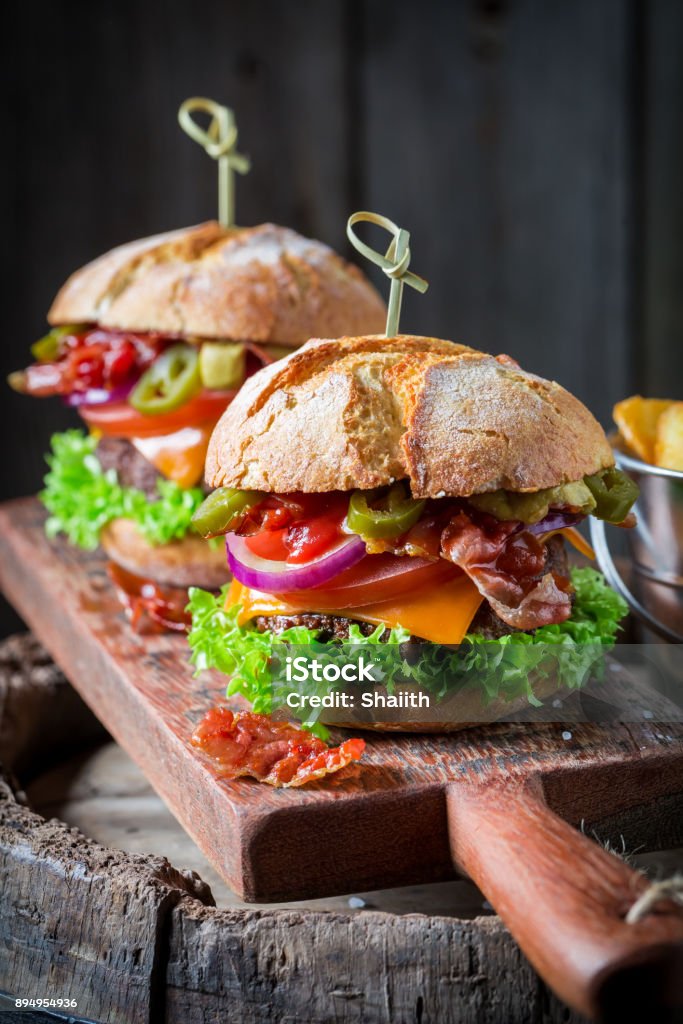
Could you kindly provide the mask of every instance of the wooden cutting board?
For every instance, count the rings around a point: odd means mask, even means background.
[[[499,724],[447,736],[370,736],[362,762],[319,783],[297,790],[276,790],[249,780],[220,781],[188,743],[193,726],[210,706],[223,700],[225,678],[213,672],[194,679],[183,636],[137,636],[130,628],[109,583],[102,558],[44,538],[44,513],[35,499],[22,499],[0,506],[0,586],[119,744],[135,759],[181,823],[237,893],[252,901],[290,900],[449,878],[460,872],[473,878],[510,928],[538,970],[568,1003],[591,1015],[622,1002],[630,1011],[644,999],[659,999],[665,1007],[683,1006],[683,917],[670,903],[629,926],[623,916],[648,882],[571,826],[630,811],[669,818],[668,833],[679,826],[683,807],[683,724],[638,724]]]

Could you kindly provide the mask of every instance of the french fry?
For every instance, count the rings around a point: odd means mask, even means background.
[[[643,461],[653,465],[655,458],[655,446],[657,439],[657,426],[660,416],[675,403],[669,400],[657,399],[645,399],[637,394],[616,404],[613,411],[614,419],[625,442]]]
[[[662,413],[657,422],[657,433],[655,447],[655,464],[659,467],[683,471],[683,402],[677,402],[670,405],[668,409]]]

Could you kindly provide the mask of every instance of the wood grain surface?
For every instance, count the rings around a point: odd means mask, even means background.
[[[0,808],[0,989],[15,997],[46,994],[76,999],[75,1016],[115,1024],[203,1024],[230,1019],[250,1024],[278,1024],[293,1020],[315,1024],[529,1024],[585,1024],[585,1018],[567,1008],[541,983],[498,917],[462,920],[443,917],[434,899],[431,914],[367,911],[323,913],[318,906],[276,910],[215,909],[211,893],[190,870],[185,837],[180,871],[168,864],[153,816],[138,801],[145,782],[111,777],[117,766],[109,756],[99,766],[99,784],[91,773],[81,786],[98,803],[81,822],[94,827],[87,833],[53,819],[54,804],[39,814],[31,810],[19,783],[27,781],[28,799],[45,797],[44,775],[93,742],[99,726],[38,643],[29,634],[0,643]],[[111,849],[131,841],[125,821],[111,822],[112,794],[118,798],[118,816],[140,824],[143,832],[138,851]],[[45,754],[45,721],[52,723],[50,757]],[[90,922],[101,922],[95,942],[82,940],[92,933]],[[46,1024],[46,1016],[22,1014],[20,1019]],[[14,1001],[0,997],[0,1010],[11,1009]],[[666,842],[666,836],[651,836],[653,843]],[[92,842],[101,832],[110,842]],[[453,914],[453,903],[442,908]]]
[[[299,899],[331,893],[448,878],[456,869],[471,875],[504,919],[541,974],[578,1010],[595,1015],[613,998],[613,979],[635,963],[647,965],[648,977],[637,989],[648,1007],[661,996],[663,1013],[683,999],[680,984],[669,994],[660,979],[680,976],[683,917],[672,910],[627,927],[622,917],[647,882],[624,867],[617,873],[608,855],[566,824],[655,803],[683,790],[683,724],[670,724],[665,734],[650,724],[573,724],[570,734],[558,724],[499,724],[450,736],[373,736],[362,764],[302,791],[276,791],[251,782],[219,780],[187,744],[192,725],[219,696],[224,682],[212,675],[199,682],[191,678],[181,637],[134,637],[108,588],[101,561],[45,540],[40,509],[30,498],[0,508],[0,582],[13,603],[36,631],[77,688],[122,745],[136,759],[186,829],[236,891],[249,900]]]
[[[75,827],[100,843],[132,853],[164,855],[182,870],[195,870],[209,885],[219,909],[252,909],[329,910],[340,914],[364,908],[399,914],[416,913],[462,918],[471,918],[494,913],[484,896],[469,880],[462,878],[436,883],[342,894],[303,901],[290,901],[272,904],[247,904],[232,890],[173,816],[138,767],[119,745],[110,740],[101,745],[65,754],[25,785],[29,805],[45,818],[55,817]],[[678,857],[673,851],[666,854],[652,852],[646,855],[646,863],[666,864],[671,859],[671,870],[683,862],[683,850]]]

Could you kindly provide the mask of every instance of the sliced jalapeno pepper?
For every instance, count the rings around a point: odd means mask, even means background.
[[[598,474],[584,477],[584,482],[591,492],[596,502],[596,507],[592,513],[595,517],[614,524],[619,524],[624,520],[639,495],[639,488],[635,482],[618,468],[611,467]]]
[[[395,537],[399,536],[406,532],[417,522],[425,506],[425,501],[413,499],[407,496],[404,485],[400,482],[391,486],[388,492],[383,489],[368,491],[355,491],[351,497],[346,520],[350,529],[359,535],[373,539]]]
[[[48,333],[33,344],[30,349],[32,355],[37,362],[52,362],[56,361],[60,353],[60,342],[63,337],[72,334],[77,334],[81,332],[86,328],[82,325],[64,325],[51,329]]]
[[[192,398],[201,389],[198,354],[194,347],[180,342],[165,350],[152,364],[142,376],[129,397],[129,402],[138,412],[148,415],[163,414],[174,410]]]
[[[196,531],[206,539],[220,535],[224,533],[251,508],[260,503],[266,495],[262,492],[247,490],[238,490],[225,487],[217,489],[210,494],[192,516],[192,523]]]

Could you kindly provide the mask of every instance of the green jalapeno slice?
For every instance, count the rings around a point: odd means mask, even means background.
[[[249,490],[239,490],[225,487],[221,487],[212,492],[192,516],[192,523],[196,531],[206,539],[223,534],[250,509],[260,503],[266,495],[262,492]]]
[[[60,341],[64,336],[78,334],[86,329],[85,325],[64,325],[51,329],[48,333],[33,344],[30,349],[32,355],[37,362],[43,363],[56,361],[60,353]]]
[[[129,397],[129,402],[138,412],[148,415],[155,415],[167,413],[176,409],[192,398],[201,389],[198,354],[194,347],[183,343],[178,343],[165,350],[152,364],[141,377]]]
[[[636,483],[618,468],[611,467],[598,474],[584,477],[584,482],[591,492],[596,502],[596,507],[592,513],[595,517],[614,524],[622,523],[631,509],[639,494],[639,489]]]
[[[399,482],[391,486],[388,492],[383,488],[367,491],[355,491],[351,497],[346,520],[349,528],[361,536],[373,539],[382,538],[397,537],[408,531],[418,520],[425,506],[425,501],[409,498],[403,483]]]

